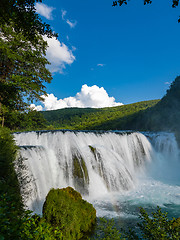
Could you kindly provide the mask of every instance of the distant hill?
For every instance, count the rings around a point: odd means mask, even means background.
[[[133,119],[136,118],[139,113],[156,105],[160,100],[151,100],[149,101],[145,101],[132,104],[124,105],[115,107],[101,108],[98,109],[94,108],[68,108],[56,110],[42,112],[43,116],[48,121],[49,128],[67,129],[78,130],[76,129],[83,130],[106,130],[127,129],[131,129],[131,124],[129,125],[128,123],[132,123]]]

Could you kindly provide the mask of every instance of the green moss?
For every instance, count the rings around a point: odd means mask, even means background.
[[[92,153],[95,155],[96,149],[97,148],[92,147],[90,144],[89,147]]]
[[[91,232],[92,229],[96,221],[96,211],[92,205],[82,199],[81,195],[72,188],[68,187],[63,189],[51,189],[46,198],[45,202],[43,206],[43,216],[49,224],[50,223],[54,228],[57,227],[62,231],[63,239],[69,240],[78,239],[83,239],[87,232]]]
[[[89,184],[89,177],[87,168],[84,160],[82,158],[81,161],[81,165],[83,170],[86,183]]]
[[[79,178],[83,178],[83,172],[81,166],[81,165],[78,158],[76,157],[78,156],[73,156],[73,175],[75,179],[76,177]]]
[[[84,159],[78,154],[72,156],[73,164],[73,172],[74,182],[75,188],[79,191],[84,194],[86,194],[88,193],[89,177],[88,172]]]

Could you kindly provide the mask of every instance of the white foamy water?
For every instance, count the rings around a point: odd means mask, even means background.
[[[26,169],[17,169],[21,172],[21,176],[27,180],[24,188],[28,194],[25,194],[24,200],[28,208],[38,213],[41,213],[42,205],[48,192],[52,188],[60,188],[70,186],[81,192],[86,199],[94,204],[98,216],[105,216],[114,217],[118,216],[125,217],[132,217],[137,215],[137,206],[150,205],[157,205],[165,207],[173,204],[178,206],[180,203],[179,150],[174,135],[169,133],[135,133],[107,132],[102,133],[94,132],[66,131],[47,131],[42,132],[38,132],[18,133],[14,134],[17,144],[21,146],[20,154],[23,158]]]

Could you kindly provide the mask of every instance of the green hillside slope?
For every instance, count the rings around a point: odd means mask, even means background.
[[[136,118],[136,122],[138,123],[137,127],[140,131],[143,127],[145,130],[156,131],[170,131],[175,133],[179,143],[180,145],[180,76],[178,76],[171,84],[170,88],[168,89],[166,94],[155,106],[151,108],[146,110]],[[131,123],[132,128],[133,127],[133,123]]]
[[[127,124],[133,120],[140,112],[152,107],[156,105],[159,100],[152,100],[150,101],[145,101],[132,104],[125,105],[114,107],[96,109],[92,108],[70,108],[48,111],[42,112],[43,116],[44,116],[48,123],[52,127],[59,129],[86,130],[104,130],[127,129],[131,129]]]

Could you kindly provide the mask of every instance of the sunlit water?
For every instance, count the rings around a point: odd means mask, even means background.
[[[96,209],[98,217],[115,218],[121,227],[137,222],[140,206],[144,207],[149,213],[156,209],[157,205],[169,213],[169,217],[180,217],[180,163],[179,150],[174,135],[170,133],[136,133],[106,132],[102,133],[88,132],[58,131],[52,132],[34,132],[14,134],[16,141],[21,147],[21,156],[27,159],[25,162],[26,170],[17,169],[22,172],[22,176],[27,176],[31,182],[27,182],[25,186],[31,193],[25,197],[25,202],[29,208],[38,213],[41,213],[42,205],[48,192],[52,187],[59,188],[70,186],[74,187],[83,194],[85,199],[92,203]],[[87,185],[83,190],[78,182],[74,179],[73,172],[73,156],[78,158],[81,165],[84,159],[88,174],[88,185],[85,178],[80,183]]]

